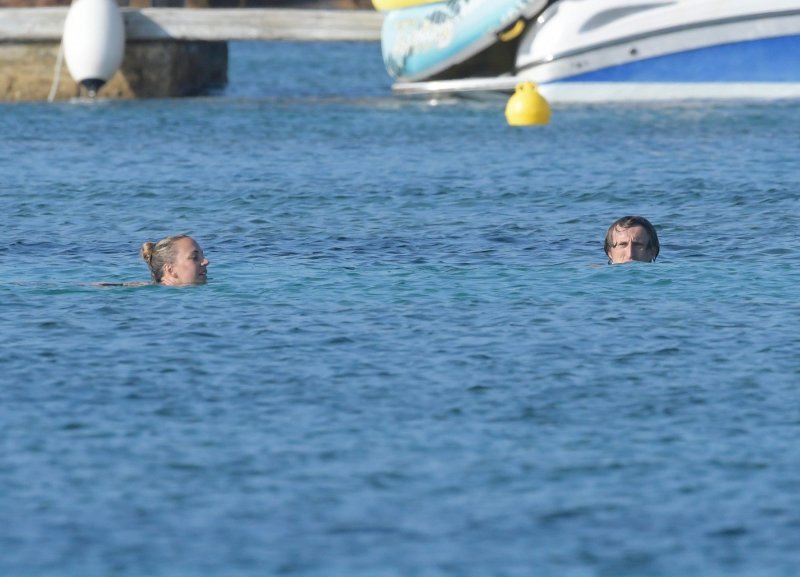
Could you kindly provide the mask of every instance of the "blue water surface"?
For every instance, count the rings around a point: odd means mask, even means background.
[[[440,102],[438,106],[392,97],[377,44],[241,44],[231,45],[230,85],[222,94],[193,100],[0,105],[0,395],[0,575],[31,577],[196,576],[518,577],[786,577],[800,575],[800,359],[798,352],[800,109],[794,101],[556,107],[549,126],[517,130],[504,124],[502,102]],[[96,286],[92,282],[147,281],[147,269],[136,253],[143,242],[179,232],[193,234],[210,258],[208,286],[185,288]],[[601,241],[609,224],[623,214],[644,214],[656,224],[663,247],[657,263],[606,267]]]

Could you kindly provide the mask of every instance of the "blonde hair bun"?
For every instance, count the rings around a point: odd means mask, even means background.
[[[154,249],[156,245],[152,242],[144,242],[140,250],[140,254],[144,261],[149,264],[151,261]]]

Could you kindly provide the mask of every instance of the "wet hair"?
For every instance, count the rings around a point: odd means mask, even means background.
[[[652,261],[655,261],[660,251],[660,246],[657,233],[654,227],[646,218],[639,216],[624,216],[613,223],[608,229],[605,237],[604,246],[605,252],[608,256],[612,247],[612,234],[615,229],[627,229],[639,226],[645,229],[648,234],[649,240],[646,248],[652,255]]]
[[[161,283],[163,279],[165,265],[174,262],[175,254],[175,242],[184,238],[189,238],[187,234],[182,234],[164,238],[155,243],[151,242],[145,242],[140,249],[140,254],[150,270],[152,279],[155,283]]]

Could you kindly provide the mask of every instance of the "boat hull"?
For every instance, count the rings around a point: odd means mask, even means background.
[[[793,0],[767,0],[761,5],[772,4],[771,8],[756,7],[748,0],[728,0],[724,5],[713,0],[695,0],[667,3],[656,0],[638,5],[639,12],[622,12],[623,0],[604,0],[605,10],[588,13],[580,0],[562,0],[541,14],[539,24],[528,32],[520,45],[515,67],[516,74],[544,82],[567,79],[592,81],[739,82],[800,81],[798,41],[800,34],[800,9]]]

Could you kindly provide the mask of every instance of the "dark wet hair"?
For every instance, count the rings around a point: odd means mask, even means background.
[[[645,229],[648,234],[649,240],[648,244],[646,248],[652,255],[652,261],[655,261],[660,251],[660,245],[655,227],[645,218],[641,216],[632,216],[628,215],[616,220],[608,229],[605,237],[604,246],[606,255],[610,255],[610,251],[612,247],[612,234],[615,229],[627,229],[639,226]]]
[[[174,262],[175,254],[175,242],[184,238],[189,238],[186,234],[167,237],[155,243],[151,242],[145,242],[140,249],[140,254],[150,270],[152,279],[155,283],[161,283],[163,278],[165,264]]]

